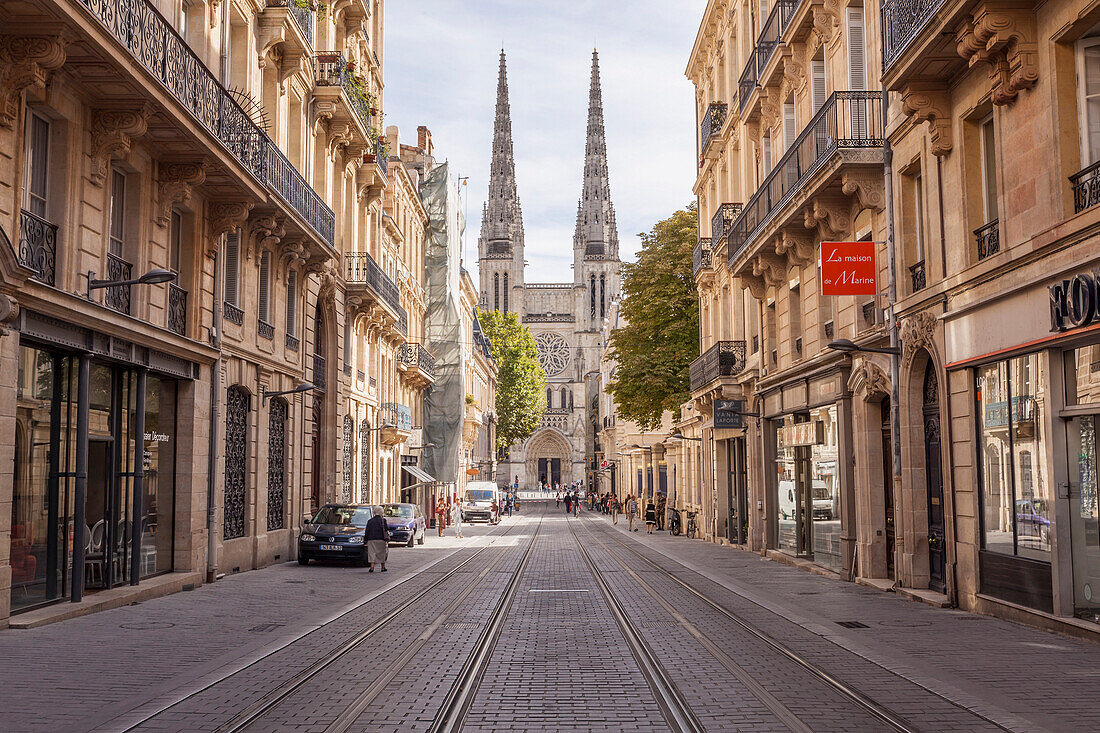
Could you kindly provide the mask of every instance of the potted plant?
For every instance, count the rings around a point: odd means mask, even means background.
[[[472,394],[468,393],[465,396],[465,400],[466,404],[470,405],[474,404],[475,400]]]
[[[347,60],[345,67],[346,71],[354,73],[356,68],[356,62],[353,60]]]

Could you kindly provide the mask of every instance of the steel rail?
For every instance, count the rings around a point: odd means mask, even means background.
[[[615,542],[651,567],[669,577],[679,585],[750,634],[801,667],[856,704],[866,712],[892,729],[904,733],[921,733],[922,729],[889,707],[875,700],[804,657],[770,635],[745,621],[735,613],[703,594],[672,572],[662,567],[626,543],[617,536]],[[955,702],[915,682],[905,679],[913,684],[984,722],[1003,731],[1011,731],[1011,729],[985,716]]]
[[[573,527],[573,522],[569,522],[570,530],[610,609],[657,702],[666,721],[672,730],[702,733],[705,729],[693,712],[679,689],[641,634],[631,621],[625,610],[614,594]]]

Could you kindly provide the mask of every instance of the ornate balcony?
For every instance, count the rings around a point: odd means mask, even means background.
[[[308,45],[312,47],[314,40],[314,7],[304,7],[295,0],[265,0],[267,9],[285,8],[288,16],[292,19],[296,27]]]
[[[742,340],[736,341],[719,341],[693,361],[689,368],[690,388],[693,393],[702,390],[720,377],[735,376],[744,370],[746,358],[746,342]]]
[[[104,292],[104,304],[108,307],[121,313],[129,315],[131,303],[130,294],[132,288],[128,285],[119,285],[106,288]],[[132,264],[108,252],[107,261],[106,279],[111,281],[132,279]]]
[[[884,122],[881,93],[875,91],[835,91],[806,126],[743,208],[731,225],[727,240],[729,261],[732,265],[782,213],[791,214],[787,205],[797,194],[801,202],[811,194],[819,194],[832,182],[840,183],[842,169],[847,166],[868,165],[881,166]],[[878,154],[868,154],[875,149]]]
[[[380,440],[382,444],[391,446],[405,442],[412,430],[411,409],[404,404],[393,402],[382,403],[379,410],[381,423]]]
[[[283,202],[300,215],[317,236],[328,246],[325,254],[334,259],[336,255],[334,247],[335,235],[335,218],[334,213],[277,146],[273,144],[267,145],[266,175],[268,184]]]
[[[944,4],[946,0],[888,0],[882,4],[883,52],[883,71],[888,70],[924,28],[929,25],[929,21]]]
[[[713,253],[710,238],[699,238],[693,252],[693,274],[698,280],[701,272],[708,270],[713,271]]]
[[[725,237],[735,217],[740,213],[742,206],[740,203],[724,203],[719,205],[711,220],[711,243],[718,242]]]
[[[225,320],[238,326],[242,326],[243,322],[244,310],[228,302],[223,302],[223,316]]]
[[[275,333],[275,327],[272,325],[258,318],[257,323],[257,332],[260,337],[269,340],[273,340]]]
[[[167,328],[172,331],[182,336],[186,336],[186,313],[188,292],[174,283],[168,283],[168,292]]]
[[[364,146],[373,144],[378,141],[371,138],[369,132],[372,128],[372,120],[375,113],[375,101],[366,84],[356,73],[355,64],[345,59],[340,51],[327,51],[315,54],[314,61],[315,95],[322,105],[327,105],[329,110],[339,116],[340,107],[350,112],[350,120],[359,127],[360,137]]]
[[[801,0],[780,0],[773,5],[769,16],[763,21],[757,42],[749,56],[738,82],[738,102],[739,110],[744,113],[753,92],[759,86],[761,77],[779,45],[783,35],[790,23]]]
[[[708,145],[712,138],[719,133],[727,115],[727,104],[720,102],[714,102],[709,105],[701,123],[700,138],[700,150],[705,153]]]
[[[285,337],[285,346],[287,350],[297,352],[300,348],[300,339],[292,334],[287,333]]]
[[[996,219],[973,231],[976,239],[978,259],[980,261],[997,253],[1000,251],[999,227],[999,221]]]
[[[1100,203],[1100,160],[1069,177],[1073,192],[1075,213],[1079,213]]]
[[[389,330],[393,336],[402,341],[407,334],[407,314],[400,302],[400,289],[385,273],[369,253],[349,253],[344,255],[345,269],[349,304],[373,318],[380,318],[385,329]]]
[[[925,261],[923,260],[909,267],[911,279],[911,284],[912,292],[918,292],[926,287],[926,268]]]
[[[34,278],[48,285],[55,285],[56,246],[57,226],[25,210],[21,210],[18,255],[20,264],[34,271]]]
[[[435,361],[433,356],[422,344],[406,343],[401,346],[399,353],[398,368],[404,372],[406,379],[422,387],[435,382]]]

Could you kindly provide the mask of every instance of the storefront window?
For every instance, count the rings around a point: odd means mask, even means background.
[[[792,418],[788,417],[776,423],[776,444],[777,448],[776,467],[778,478],[777,527],[778,549],[795,555],[799,550],[797,524],[798,492],[796,482],[796,449],[784,445],[782,434],[783,426],[792,422]]]
[[[1067,422],[1067,447],[1070,508],[1070,532],[1073,570],[1074,602],[1076,616],[1100,623],[1100,479],[1097,467],[1098,460],[1097,431],[1100,426],[1100,346],[1092,345],[1065,352],[1067,404],[1095,405],[1095,413],[1074,418]]]
[[[141,546],[140,553],[140,578],[172,570],[175,487],[176,423],[176,381],[150,376],[147,378],[143,467],[144,473],[143,485]]]
[[[835,405],[811,410],[811,419],[823,423],[823,442],[810,446],[812,484],[811,495],[812,499],[813,545],[814,561],[834,569],[841,568],[841,531],[838,466],[838,440],[837,417]]]
[[[977,371],[976,386],[979,410],[979,452],[981,459],[983,545],[989,551],[1050,562],[1052,497],[1047,480],[1049,473],[1045,464],[1046,449],[1042,417],[1047,398],[1041,360],[1039,354],[1031,354],[980,367]]]

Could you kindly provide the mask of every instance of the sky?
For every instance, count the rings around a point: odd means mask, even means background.
[[[621,260],[632,260],[640,245],[637,235],[694,200],[695,120],[692,85],[683,74],[707,0],[390,0],[385,6],[385,125],[398,125],[403,143],[416,145],[416,126],[423,124],[431,129],[436,158],[450,160],[453,175],[470,177],[464,191],[467,214],[465,267],[476,277],[477,244],[482,207],[487,195],[499,54],[502,44],[507,56],[517,186],[524,217],[528,282],[572,281],[572,239],[581,188],[592,48],[599,50],[611,192],[619,229]]]

